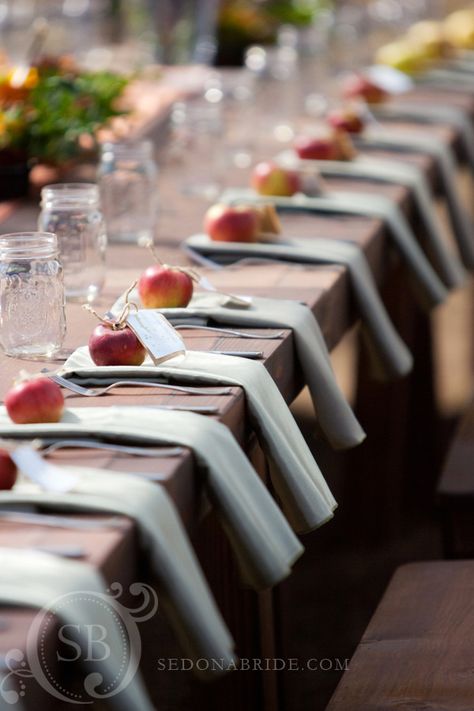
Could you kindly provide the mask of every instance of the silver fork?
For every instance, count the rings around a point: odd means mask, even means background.
[[[275,334],[265,335],[257,334],[253,334],[231,329],[216,327],[211,327],[203,325],[194,325],[190,323],[188,324],[180,324],[173,326],[177,330],[182,330],[193,329],[221,333],[236,337],[250,339],[273,340],[278,340],[284,337],[285,333],[281,331]]]
[[[90,530],[104,528],[114,528],[123,526],[123,522],[118,516],[111,516],[110,518],[92,519],[75,519],[67,516],[10,510],[0,510],[0,521],[9,521],[21,523],[26,523],[51,527],[72,528],[80,530]]]
[[[159,448],[134,446],[135,445],[123,445],[112,443],[101,442],[91,439],[65,439],[51,442],[47,439],[39,440],[33,440],[33,446],[42,450],[43,454],[47,454],[63,448],[74,448],[95,449],[120,453],[128,455],[155,458],[171,457],[178,456],[184,453],[184,449],[180,447],[163,447]]]
[[[87,388],[71,381],[59,375],[43,370],[42,372],[55,382],[67,389],[87,397],[96,397],[105,394],[116,387],[125,386],[142,386],[168,390],[191,395],[206,395],[210,396],[219,395],[228,395],[232,394],[231,388],[206,388],[179,386],[145,381],[120,380],[102,388]]]

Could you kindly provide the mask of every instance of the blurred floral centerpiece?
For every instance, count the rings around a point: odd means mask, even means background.
[[[332,5],[332,0],[222,0],[218,20],[217,32],[218,48],[217,64],[227,65],[242,64],[244,51],[251,44],[270,44],[275,41],[280,25],[288,24],[303,28],[309,26],[317,20],[318,13]]]
[[[119,108],[118,102],[128,82],[126,77],[110,72],[81,72],[69,57],[56,58],[45,58],[28,67],[0,67],[0,198],[12,197],[27,192],[29,167],[35,162],[58,166],[63,166],[95,150],[97,131],[113,117],[125,112]]]

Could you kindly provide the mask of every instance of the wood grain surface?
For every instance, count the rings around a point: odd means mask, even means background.
[[[261,630],[256,641],[249,632],[242,646],[243,651],[272,650],[273,603],[268,595],[256,600],[240,592],[244,613],[235,600],[236,577],[227,550],[221,549],[222,534],[211,519],[197,528],[197,514],[200,487],[190,452],[178,458],[150,460],[89,451],[67,450],[50,456],[52,461],[102,467],[118,471],[145,472],[169,490],[189,531],[193,535],[207,573],[218,589],[216,593],[234,634],[256,628]],[[301,268],[287,265],[272,265],[209,273],[216,286],[243,293],[304,301],[312,309],[320,324],[329,347],[334,348],[355,322],[346,271],[340,267]],[[84,548],[86,560],[98,567],[109,581],[125,582],[134,569],[136,539],[132,524],[126,520],[115,530],[86,532],[56,531],[43,527],[0,522],[0,545],[11,546],[52,545],[54,541],[74,542]],[[399,263],[380,220],[365,218],[333,218],[295,214],[283,216],[284,233],[300,237],[317,236],[354,241],[363,248],[379,285],[385,284]],[[179,249],[179,242],[189,234],[199,231],[206,206],[202,201],[184,197],[179,190],[186,165],[178,166],[163,178],[161,187],[162,215],[158,228],[157,244],[160,257],[171,265],[188,262]],[[202,333],[197,330],[185,333],[186,346],[196,349],[262,350],[265,363],[288,403],[294,399],[301,387],[301,376],[295,363],[292,335],[289,331],[280,341],[230,339]],[[149,253],[137,247],[112,245],[107,252],[107,285],[96,307],[104,312],[150,261]],[[251,457],[260,457],[249,428],[242,394],[237,387],[231,396],[218,398],[200,397],[199,403],[219,406],[218,418],[228,426]],[[105,406],[112,404],[154,405],[186,402],[186,396],[166,395],[139,388],[123,388],[104,398],[70,398],[67,403],[74,406]],[[360,182],[348,179],[335,179],[327,181],[334,189],[375,192],[389,196],[397,202],[415,226],[416,218],[409,192],[402,186]],[[37,216],[37,205],[27,201],[0,205],[2,233],[35,228]],[[69,350],[86,343],[95,322],[76,303],[67,307],[68,332],[65,346]],[[22,646],[28,615],[6,612],[8,634],[0,633],[0,652],[8,651],[15,639],[15,646]],[[44,367],[44,363],[15,360],[0,356],[0,398],[4,395],[17,371],[24,367],[34,372]],[[249,684],[247,697],[236,695],[233,708],[276,709],[271,700],[275,698],[275,682],[263,690],[260,679],[257,684],[261,706],[243,706],[243,699],[257,695],[255,683]],[[437,188],[437,173],[431,157],[415,153],[404,155],[404,159],[423,168],[433,187]],[[474,98],[455,94],[434,97],[427,92],[422,100],[444,100],[474,113]],[[424,128],[440,139],[458,148],[458,138],[451,128],[444,126]],[[259,157],[268,158],[270,146],[258,145]],[[218,693],[213,702],[218,709],[222,700]],[[264,466],[260,461],[260,470],[265,477]],[[243,613],[248,626],[242,625]],[[403,281],[397,287],[404,291]],[[216,571],[217,560],[222,567]]]
[[[474,625],[474,561],[460,561],[456,562],[430,562],[405,565],[398,569],[372,619],[326,711],[391,711],[395,709],[433,711],[469,711],[473,703]]]

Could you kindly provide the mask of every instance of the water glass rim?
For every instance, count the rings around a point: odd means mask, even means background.
[[[58,243],[56,234],[50,232],[34,231],[25,231],[0,235],[0,258],[11,257],[18,258],[22,257],[25,258],[35,256],[52,256],[56,254],[58,250]]]
[[[110,152],[121,155],[129,155],[136,154],[145,155],[148,157],[152,156],[153,152],[153,142],[148,139],[137,141],[129,141],[117,142],[109,141],[102,144],[101,149],[101,154],[103,155]]]
[[[70,192],[74,192],[83,193],[87,191],[94,192],[98,192],[98,186],[96,183],[88,182],[72,182],[70,183],[54,183],[46,185],[43,187],[41,192],[54,191],[63,192],[61,193]]]
[[[97,184],[93,183],[59,183],[44,186],[41,191],[41,207],[48,206],[64,207],[69,209],[76,205],[94,207],[98,205],[99,201],[99,189]]]
[[[58,183],[44,186],[41,191],[41,197],[46,200],[51,199],[63,199],[94,200],[98,200],[99,191],[97,183]]]

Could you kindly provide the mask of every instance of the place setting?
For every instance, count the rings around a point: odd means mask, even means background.
[[[456,681],[474,654],[467,633],[473,622],[467,592],[474,583],[470,529],[469,454],[471,447],[473,216],[469,199],[474,161],[474,8],[466,2],[394,2],[208,0],[199,3],[37,2],[15,9],[9,1],[0,12],[0,550],[0,708],[61,710],[71,703],[94,708],[257,711],[362,711],[408,703],[469,708],[474,686]]]

